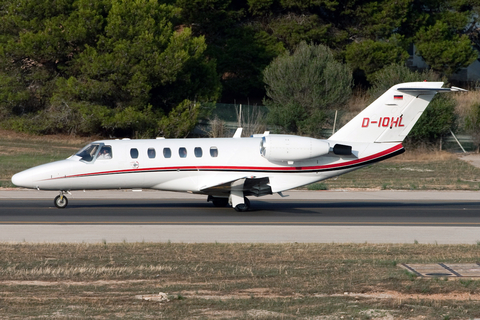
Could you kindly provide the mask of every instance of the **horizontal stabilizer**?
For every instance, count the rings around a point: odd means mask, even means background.
[[[468,91],[468,90],[456,87],[453,87],[449,88],[398,88],[397,90],[401,92],[405,92],[422,93],[426,93],[433,92],[437,93],[450,92],[460,92],[460,91],[464,92]]]

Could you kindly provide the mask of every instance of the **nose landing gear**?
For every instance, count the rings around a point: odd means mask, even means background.
[[[54,202],[54,203],[56,207],[61,209],[65,208],[68,204],[68,200],[66,196],[65,197],[65,193],[69,193],[65,191],[60,191],[60,194],[55,197]]]

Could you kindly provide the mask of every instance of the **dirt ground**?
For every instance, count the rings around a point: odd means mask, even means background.
[[[476,167],[480,168],[480,154],[478,153],[471,153],[467,154],[463,154],[459,155],[459,159],[467,162],[471,164]]]

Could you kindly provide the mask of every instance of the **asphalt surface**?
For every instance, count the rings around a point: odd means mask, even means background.
[[[149,191],[145,192],[103,191],[76,192],[69,196],[69,206],[64,209],[55,209],[53,202],[54,192],[20,191],[0,191],[0,241],[59,242],[77,242],[164,241],[187,242],[367,242],[411,243],[416,242],[441,243],[475,243],[480,240],[480,192],[394,192],[390,191],[354,192],[333,191],[313,192],[292,191],[287,193],[291,196],[282,199],[279,195],[259,198],[251,198],[252,210],[245,213],[239,213],[230,208],[217,208],[206,202],[206,196]]]
[[[80,199],[70,200],[69,206],[64,209],[57,209],[51,200],[35,199],[25,199],[21,200],[0,200],[0,224],[14,223],[27,224],[47,223],[52,224],[197,224],[292,225],[397,225],[414,226],[418,225],[431,226],[480,226],[480,201],[447,201],[405,200],[401,201],[343,200],[255,200],[251,201],[252,209],[248,212],[237,212],[230,208],[217,208],[204,200],[186,199],[177,200],[125,199]]]

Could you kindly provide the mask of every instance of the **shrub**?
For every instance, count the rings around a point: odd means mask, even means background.
[[[326,118],[325,111],[341,105],[347,101],[351,94],[352,80],[352,74],[347,66],[335,60],[330,50],[326,46],[309,44],[301,42],[293,54],[286,53],[276,58],[264,71],[264,81],[266,85],[266,92],[269,99],[264,100],[264,104],[269,108],[268,121],[279,127],[283,132],[303,134],[313,136],[319,136]]]

